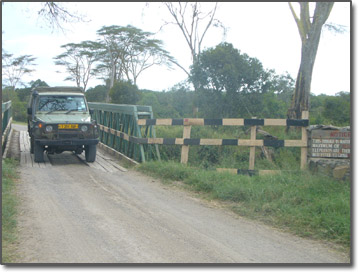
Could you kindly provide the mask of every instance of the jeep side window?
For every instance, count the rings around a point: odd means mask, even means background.
[[[86,105],[84,99],[84,97],[78,96],[39,96],[36,109],[41,112],[65,111],[86,111]]]

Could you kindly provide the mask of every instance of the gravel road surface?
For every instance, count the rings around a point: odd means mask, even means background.
[[[127,171],[123,168],[110,156],[98,150],[96,163],[85,163],[83,155],[77,156],[69,152],[56,155],[46,155],[46,163],[34,163],[29,151],[28,135],[24,130],[17,133],[20,140],[20,152],[21,166],[18,192],[20,200],[18,262],[29,263],[337,263],[350,262],[348,257],[323,244],[284,233],[256,222],[241,218],[229,211],[193,197],[191,193],[163,185],[158,181],[131,170]]]

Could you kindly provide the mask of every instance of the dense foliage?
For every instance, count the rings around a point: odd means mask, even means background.
[[[105,102],[108,94],[109,103],[151,105],[156,118],[172,118],[189,117],[220,118],[225,117],[248,118],[254,117],[263,118],[285,118],[288,110],[295,85],[295,80],[288,74],[277,75],[274,70],[265,70],[259,60],[241,52],[228,43],[221,43],[215,47],[207,49],[200,53],[198,60],[191,68],[191,76],[188,82],[179,83],[166,91],[158,92],[147,90],[139,90],[135,84],[128,80],[118,80],[111,89],[107,78],[106,85],[99,85],[86,91],[86,96],[89,102]],[[346,126],[350,124],[350,94],[346,92],[341,92],[333,96],[311,94],[310,124],[321,124],[341,126]],[[29,87],[14,89],[5,87],[2,91],[2,102],[13,100],[13,116],[15,120],[26,121],[26,105],[32,88],[38,86],[47,86],[46,82],[39,79],[29,83]],[[196,87],[195,91],[191,91],[191,83]]]
[[[122,81],[122,80],[116,82],[109,92],[110,100],[112,103],[119,104],[136,104],[139,98],[139,91],[136,85],[133,84],[129,81]]]

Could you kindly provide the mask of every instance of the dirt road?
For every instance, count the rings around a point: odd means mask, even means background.
[[[57,155],[46,156],[46,162],[42,164],[34,163],[30,156],[25,132],[20,132],[21,179],[18,186],[21,203],[19,222],[19,262],[32,263],[323,263],[350,262],[347,257],[319,243],[295,237],[249,220],[243,219],[224,209],[212,207],[182,191],[166,187],[159,182],[133,171],[125,171],[108,155],[98,152],[98,160],[92,164],[85,163],[83,157],[67,152]]]

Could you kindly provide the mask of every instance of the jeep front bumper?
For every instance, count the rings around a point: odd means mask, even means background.
[[[44,146],[67,146],[74,145],[72,146],[89,145],[94,145],[98,144],[99,140],[100,139],[62,139],[58,140],[42,139],[34,139],[35,143]]]

